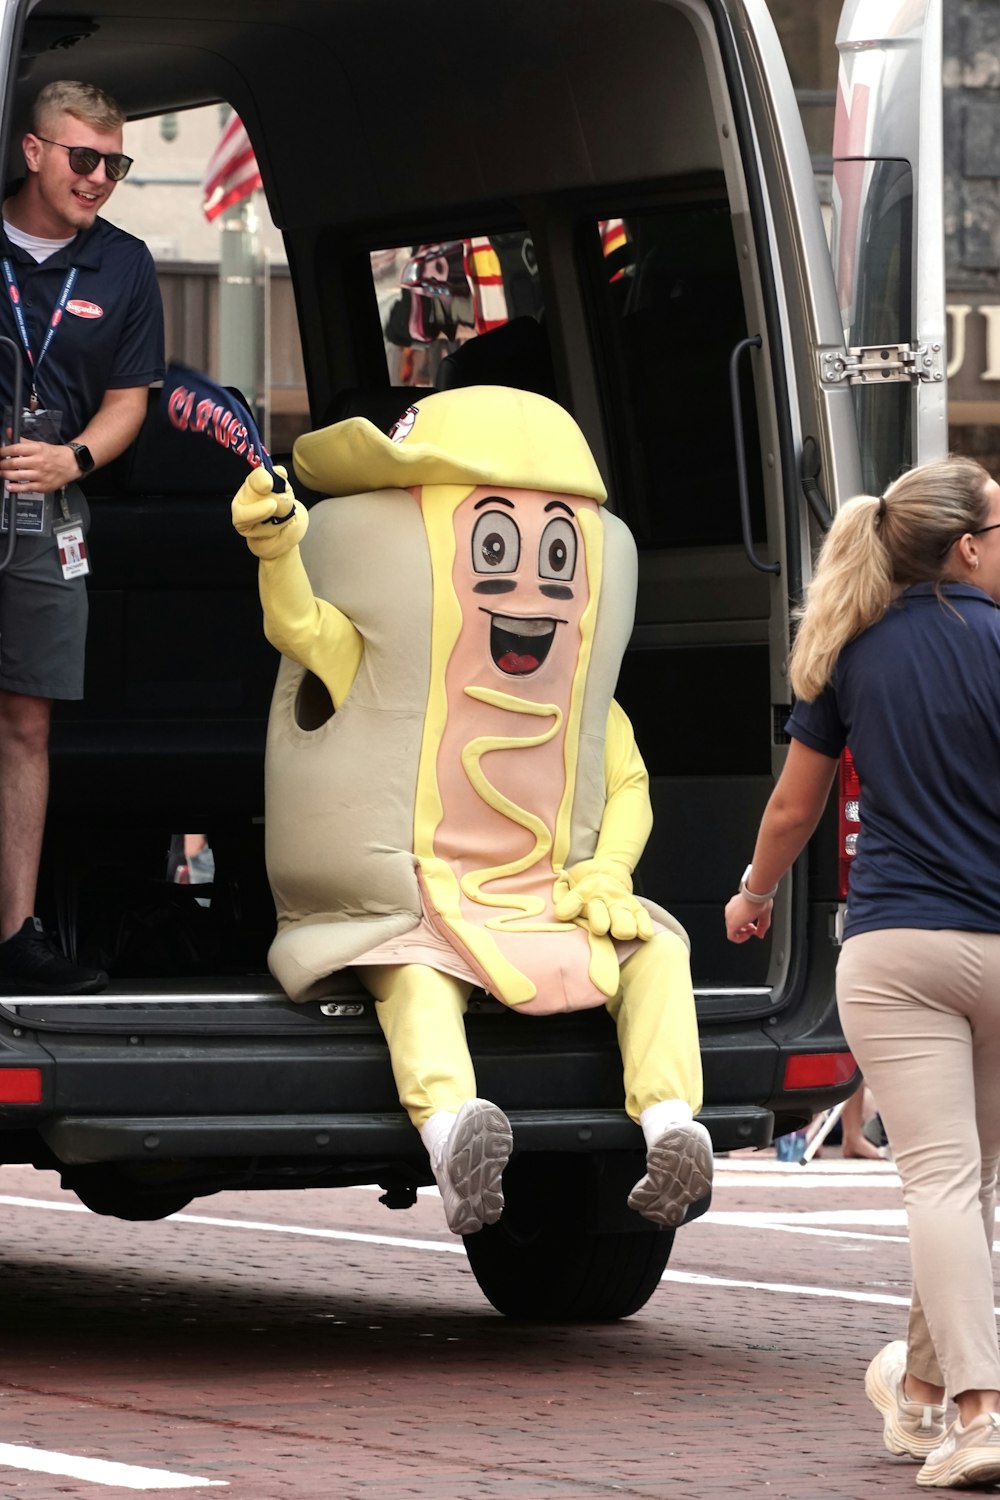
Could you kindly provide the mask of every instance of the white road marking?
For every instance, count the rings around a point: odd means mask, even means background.
[[[859,1208],[843,1209],[790,1211],[751,1210],[739,1211],[709,1210],[703,1221],[721,1227],[764,1229],[822,1235],[833,1238],[844,1236],[905,1241],[906,1236],[871,1235],[849,1231],[842,1226],[905,1227],[905,1211],[900,1209]],[[259,1232],[292,1235],[401,1248],[462,1253],[464,1247],[456,1239],[432,1240],[355,1231],[202,1215],[184,1210],[169,1217],[168,1222],[198,1224],[208,1227],[251,1229]],[[85,1213],[90,1212],[85,1205],[0,1195],[0,1205]]]
[[[831,1225],[835,1223],[890,1224],[906,1221],[902,1211],[858,1208],[779,1214],[770,1211],[705,1214],[703,1223],[734,1227],[868,1238],[904,1243],[905,1236],[854,1234]],[[458,1240],[431,1240],[282,1224],[270,1222],[197,1215],[183,1211],[170,1217],[168,1222],[261,1233],[270,1233],[384,1246],[408,1250],[464,1254],[464,1245]],[[909,1297],[793,1283],[771,1283],[666,1269],[661,1280],[684,1284],[757,1291],[781,1295],[814,1297],[890,1306],[909,1306]],[[18,1207],[89,1212],[84,1206],[0,1195],[0,1203]],[[696,1228],[686,1232],[696,1234]]]
[[[910,1307],[910,1297],[847,1290],[788,1283],[771,1283],[732,1278],[722,1278],[704,1274],[675,1271],[666,1269],[660,1280],[684,1283],[695,1286],[708,1286],[760,1291],[787,1295],[829,1298],[863,1303]]]
[[[762,1172],[803,1176],[807,1171],[829,1176],[838,1176],[870,1173],[876,1175],[894,1171],[893,1163],[886,1158],[814,1158],[808,1163],[782,1161],[774,1155],[761,1152],[716,1157],[716,1169],[718,1173]]]
[[[715,1178],[718,1187],[742,1187],[776,1192],[782,1194],[793,1191],[824,1189],[828,1191],[861,1188],[868,1190],[879,1190],[885,1188],[899,1190],[901,1186],[900,1178],[894,1169],[882,1174],[854,1174],[832,1177],[819,1174],[808,1169],[800,1169],[797,1177],[777,1173],[773,1175],[732,1173],[723,1175],[718,1170],[717,1162]]]
[[[906,1215],[903,1209],[851,1209],[775,1213],[764,1211],[709,1211],[704,1220],[717,1226],[765,1230],[831,1239],[847,1239],[907,1244],[909,1239],[906,1233],[900,1235],[870,1232],[833,1226],[848,1224],[906,1228]]]
[[[197,1224],[205,1226],[302,1236],[402,1248],[463,1253],[464,1245],[457,1239],[447,1241],[427,1240],[401,1236],[390,1236],[344,1230],[336,1230],[310,1226],[287,1225],[264,1221],[204,1216],[183,1211],[169,1216],[164,1222]],[[0,1205],[36,1209],[91,1213],[84,1205],[11,1196],[0,1196]]]
[[[905,1209],[900,1208],[846,1208],[811,1210],[752,1210],[730,1211],[712,1209],[707,1216],[714,1222],[765,1226],[770,1223],[783,1225],[789,1223],[819,1225],[865,1224],[871,1226],[899,1227],[906,1224]]]
[[[228,1487],[228,1481],[184,1475],[168,1470],[88,1458],[76,1455],[0,1442],[0,1466],[73,1478],[92,1483],[142,1491],[189,1489],[208,1486]]]
[[[86,1213],[90,1211],[81,1203],[73,1203],[58,1201],[42,1200],[13,1196],[0,1196],[0,1204],[15,1207],[51,1209],[58,1211],[81,1212]]]
[[[344,1230],[330,1230],[314,1227],[276,1224],[272,1222],[241,1220],[195,1215],[184,1211],[170,1217],[168,1222],[195,1223],[210,1227],[251,1229],[255,1231],[294,1235],[410,1249],[464,1253],[464,1244],[457,1238],[439,1241]]]

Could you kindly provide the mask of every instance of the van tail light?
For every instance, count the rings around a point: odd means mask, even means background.
[[[30,1067],[0,1067],[0,1106],[7,1104],[31,1105],[42,1103],[42,1074],[40,1068]]]
[[[844,902],[847,898],[850,866],[856,851],[857,836],[860,830],[860,785],[850,750],[846,750],[841,754],[839,770],[838,825],[838,899]]]
[[[854,1077],[857,1067],[856,1062],[851,1052],[839,1052],[808,1054],[792,1054],[786,1061],[783,1086],[785,1090],[814,1089],[841,1085],[848,1082]]]

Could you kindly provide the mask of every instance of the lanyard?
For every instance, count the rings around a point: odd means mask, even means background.
[[[33,411],[38,409],[39,401],[36,386],[38,372],[54,337],[78,275],[78,268],[71,266],[68,271],[51,317],[37,360],[33,356],[26,322],[21,302],[21,296],[12,262],[4,256],[1,263],[15,323],[32,371],[32,383],[29,407]]]

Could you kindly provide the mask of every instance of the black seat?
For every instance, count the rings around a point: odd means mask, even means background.
[[[435,387],[440,390],[473,385],[496,385],[524,389],[557,400],[555,375],[548,338],[542,324],[532,316],[519,316],[462,344],[441,362]]]

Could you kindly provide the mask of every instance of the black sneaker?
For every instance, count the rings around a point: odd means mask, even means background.
[[[81,994],[98,992],[108,985],[108,976],[103,971],[85,968],[68,960],[56,946],[37,917],[28,917],[18,932],[0,944],[0,994]]]

